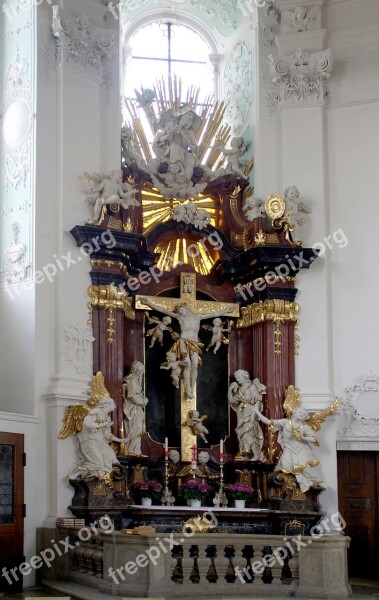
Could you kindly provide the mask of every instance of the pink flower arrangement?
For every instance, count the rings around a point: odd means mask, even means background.
[[[254,489],[251,487],[241,483],[237,483],[233,484],[228,484],[226,487],[227,495],[236,500],[248,500],[254,493]]]
[[[210,492],[212,488],[208,484],[204,483],[200,483],[194,480],[189,480],[182,484],[181,488],[183,495],[186,500],[197,499],[201,499],[205,496]]]
[[[159,498],[159,495],[162,490],[162,484],[156,481],[150,480],[144,480],[146,481],[135,482],[132,487],[143,497],[150,498]]]

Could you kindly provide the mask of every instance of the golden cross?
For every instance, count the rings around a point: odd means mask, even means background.
[[[175,298],[155,296],[136,296],[136,309],[145,310],[150,310],[155,309],[173,313],[179,305],[184,304],[196,315],[205,315],[208,317],[224,315],[228,317],[239,317],[239,305],[231,303],[201,300],[196,299],[196,273],[181,273],[180,282],[180,298]],[[197,437],[191,430],[191,429],[183,424],[188,418],[189,411],[196,410],[196,384],[193,390],[193,397],[188,397],[182,381],[181,390],[181,421],[182,425],[181,434],[181,457],[183,461],[191,461],[191,446],[196,445]],[[144,304],[143,300],[153,303],[154,307]]]

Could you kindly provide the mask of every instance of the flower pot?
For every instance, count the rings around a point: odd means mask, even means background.
[[[245,507],[245,502],[247,501],[239,499],[235,499],[235,508],[238,509],[244,509]]]
[[[142,506],[152,506],[152,499],[147,497],[142,497]]]
[[[191,499],[190,502],[190,506],[193,508],[200,508],[201,506],[201,500],[199,499]]]

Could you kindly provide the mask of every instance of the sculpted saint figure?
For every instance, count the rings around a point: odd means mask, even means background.
[[[222,311],[208,314],[198,314],[193,312],[186,303],[179,303],[172,312],[152,302],[146,298],[142,297],[141,302],[146,305],[155,310],[176,319],[179,323],[181,332],[170,351],[175,353],[179,360],[184,361],[183,374],[186,394],[189,399],[193,398],[193,391],[197,378],[198,366],[201,362],[200,355],[201,357],[203,344],[198,339],[200,325],[201,321],[213,317],[222,316],[233,311],[233,307],[229,307]]]
[[[266,387],[260,383],[258,379],[251,380],[248,372],[243,370],[237,370],[234,374],[236,382],[231,383],[228,392],[228,398],[229,404],[237,414],[237,422],[236,433],[239,441],[240,455],[252,454],[251,460],[255,461],[264,459],[262,454],[263,436],[255,408],[262,410],[262,395],[266,393]]]
[[[124,401],[123,404],[123,409],[126,420],[125,421],[126,450],[128,454],[135,455],[141,455],[141,439],[145,429],[145,410],[148,400],[143,393],[143,383],[144,365],[138,361],[133,361],[129,375],[124,378],[124,383],[122,387]]]

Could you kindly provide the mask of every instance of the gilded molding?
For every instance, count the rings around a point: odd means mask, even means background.
[[[297,315],[300,309],[299,305],[296,303],[283,300],[265,300],[258,303],[252,304],[246,307],[241,307],[241,318],[237,320],[236,325],[237,328],[246,328],[263,322],[272,321],[279,325],[285,322],[292,322],[297,323]]]
[[[117,261],[104,259],[91,259],[91,265],[94,267],[102,268],[105,266],[109,268],[115,267],[119,269],[119,270],[125,278],[128,277],[128,271],[126,267],[121,261]]]
[[[89,305],[93,308],[102,308],[110,311],[119,310],[123,310],[125,315],[128,319],[135,320],[135,313],[133,305],[133,299],[121,288],[110,285],[101,285],[99,286],[90,286],[88,289],[88,293],[91,299]]]

